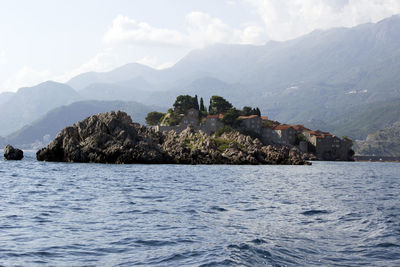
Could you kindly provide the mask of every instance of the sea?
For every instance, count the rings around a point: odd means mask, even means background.
[[[34,152],[26,152],[23,161],[0,161],[0,266],[400,266],[400,164],[375,162],[315,162],[310,166],[149,165],[129,165],[54,163],[36,161]]]

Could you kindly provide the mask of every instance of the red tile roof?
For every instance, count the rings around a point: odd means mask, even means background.
[[[216,115],[207,115],[207,119],[216,118],[216,119],[220,116]]]
[[[307,132],[311,135],[319,136],[320,134],[318,132],[310,130],[306,130],[306,132]]]
[[[223,119],[224,115],[223,114],[220,114],[216,115],[207,115],[207,119],[215,118],[216,119]]]
[[[293,128],[297,131],[311,131],[311,130],[307,128],[303,125],[292,125]]]
[[[252,119],[260,116],[256,115],[251,115],[249,116],[240,116],[237,118],[243,120],[246,119]]]
[[[294,128],[290,125],[280,125],[276,126],[272,129],[277,130],[288,130],[290,128]]]

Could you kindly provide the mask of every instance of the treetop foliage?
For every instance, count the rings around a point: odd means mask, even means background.
[[[145,119],[146,120],[146,124],[154,126],[155,125],[159,124],[162,118],[165,114],[160,112],[154,111],[149,113],[148,113]]]
[[[194,97],[193,97],[189,95],[179,95],[176,99],[175,103],[173,104],[174,110],[177,114],[186,114],[187,110],[193,108],[197,110],[199,110],[199,103],[198,105],[197,95]]]
[[[212,115],[223,113],[227,112],[229,109],[233,107],[231,103],[224,99],[223,97],[219,96],[212,96],[210,100],[209,113]]]

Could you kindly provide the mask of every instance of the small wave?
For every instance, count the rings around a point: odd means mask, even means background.
[[[263,244],[267,243],[265,240],[261,239],[257,239],[259,238],[252,240],[251,242],[255,244]]]
[[[211,210],[213,210],[221,212],[228,211],[227,209],[217,206],[213,206],[212,205]]]
[[[326,210],[307,210],[309,211],[305,211],[300,214],[307,216],[311,216],[325,214],[329,214],[330,212]]]
[[[237,265],[238,263],[234,261],[229,259],[226,259],[222,261],[214,261],[200,265],[199,267],[204,267],[221,266],[230,266]]]
[[[185,251],[187,252],[179,253],[175,253],[169,256],[161,257],[156,258],[149,261],[147,264],[160,264],[169,263],[169,265],[174,266],[174,265],[172,262],[196,257],[201,255],[203,253],[196,251]]]
[[[380,243],[375,246],[377,247],[381,247],[385,248],[394,247],[400,247],[400,245],[388,242],[383,242],[385,243]]]
[[[131,214],[140,213],[143,211],[136,209],[132,210],[121,211],[117,212],[118,215],[125,214]]]
[[[167,246],[172,245],[177,243],[174,241],[155,240],[135,240],[134,243],[147,246],[157,246],[155,247],[163,246]]]
[[[251,208],[247,208],[249,209],[244,209],[243,211],[247,212],[256,211],[259,209]]]
[[[5,254],[6,256],[10,257],[21,258],[25,257],[29,257],[52,258],[59,258],[64,256],[60,253],[44,251],[36,251],[34,252],[27,252],[23,253],[11,252]]]

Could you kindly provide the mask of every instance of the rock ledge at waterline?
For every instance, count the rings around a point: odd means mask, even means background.
[[[39,161],[76,162],[108,163],[127,164],[135,163],[156,164],[250,164],[254,165],[265,164],[287,164],[298,165],[311,164],[303,158],[303,154],[296,147],[278,146],[265,146],[257,139],[236,132],[226,133],[218,137],[208,135],[202,132],[196,132],[189,127],[179,134],[173,131],[165,133],[154,131],[152,128],[133,123],[131,117],[124,112],[112,112],[93,115],[84,120],[62,130],[48,146],[38,151],[36,155]]]

